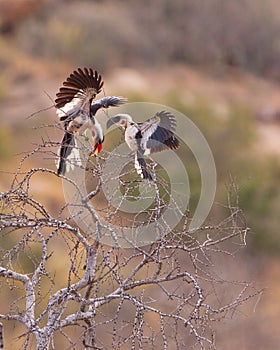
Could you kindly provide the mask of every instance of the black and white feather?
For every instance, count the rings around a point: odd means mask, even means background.
[[[88,129],[91,131],[94,144],[94,152],[97,153],[102,149],[102,144],[104,140],[104,135],[101,126],[95,117],[98,110],[102,108],[108,108],[112,106],[119,106],[127,101],[125,98],[113,96],[106,97],[93,101],[97,94],[101,92],[104,83],[100,74],[90,68],[78,68],[66,79],[56,95],[55,106],[59,117],[63,124],[65,132],[58,154],[59,156],[57,174],[64,174],[73,163],[72,160],[79,162],[79,153],[76,147],[75,134],[81,135]]]
[[[127,99],[122,97],[114,96],[107,96],[109,97],[104,97],[95,101],[92,102],[90,110],[92,115],[95,116],[96,112],[100,109],[103,108],[116,107],[127,102]]]
[[[79,68],[71,74],[63,83],[63,86],[59,90],[59,91],[56,95],[55,105],[57,109],[62,109],[61,112],[67,111],[67,115],[61,115],[62,120],[66,119],[69,115],[69,111],[73,110],[72,114],[78,113],[84,106],[88,106],[89,102],[94,99],[97,94],[100,93],[104,83],[101,76],[96,70],[94,71],[90,68],[85,68],[83,69]]]
[[[130,149],[135,152],[135,167],[137,172],[142,178],[152,180],[152,176],[148,170],[144,157],[148,155],[166,150],[176,150],[179,146],[179,139],[175,136],[176,126],[176,119],[170,112],[162,111],[155,114],[154,116],[143,123],[135,123],[130,115],[126,114],[118,114],[107,121],[107,128],[114,124],[118,125],[125,129],[125,140]]]

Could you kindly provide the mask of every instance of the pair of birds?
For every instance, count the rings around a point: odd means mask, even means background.
[[[96,71],[90,68],[78,68],[66,79],[56,95],[55,106],[59,117],[63,124],[65,132],[61,144],[58,155],[59,156],[57,174],[64,175],[67,169],[67,163],[71,157],[71,153],[76,150],[75,135],[77,134],[81,135],[88,129],[90,130],[93,138],[93,149],[91,154],[98,154],[102,149],[102,144],[104,140],[104,136],[102,128],[95,116],[99,109],[119,106],[128,100],[122,97],[112,96],[104,97],[94,101],[95,97],[101,92],[104,83],[100,74]],[[135,153],[135,167],[138,174],[144,179],[152,180],[152,176],[148,170],[144,157],[150,154],[168,149],[174,150],[179,147],[179,141],[174,134],[176,126],[176,121],[174,116],[170,112],[162,111],[156,114],[145,122],[141,124],[133,121],[131,116],[127,114],[118,114],[107,121],[107,128],[115,124],[121,127],[125,130],[125,140],[130,149]]]

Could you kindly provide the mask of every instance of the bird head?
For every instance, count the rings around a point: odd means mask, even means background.
[[[133,123],[131,116],[127,114],[118,114],[108,120],[107,123],[107,129],[111,127],[112,125],[116,124],[116,125],[121,127],[124,129],[126,129],[129,124]]]
[[[91,131],[93,139],[93,149],[90,155],[96,155],[100,153],[102,149],[102,145],[104,141],[104,135],[101,127],[97,120],[95,120],[95,122],[94,126]]]

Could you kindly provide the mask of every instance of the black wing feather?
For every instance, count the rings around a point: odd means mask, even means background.
[[[178,139],[174,133],[176,129],[176,120],[174,116],[170,113],[165,111],[161,111],[156,114],[154,118],[160,118],[160,121],[157,127],[153,133],[149,138],[147,142],[146,147],[151,150],[151,153],[159,152],[169,148],[170,149],[174,150],[178,148],[180,144]]]
[[[107,96],[109,97],[104,97],[100,99],[93,102],[91,106],[91,115],[92,113],[93,117],[100,108],[104,108],[115,107],[127,102],[127,99],[122,97],[112,96]]]
[[[82,91],[88,88],[92,88],[95,90],[95,94],[98,94],[102,88],[104,83],[100,74],[95,70],[94,72],[91,68],[89,69],[85,68],[83,69],[79,68],[71,74],[63,83],[63,87],[60,88],[56,96],[55,104],[56,108],[60,108],[71,101],[77,93]]]
[[[141,152],[137,151],[135,155],[135,167],[138,174],[144,179],[153,180],[152,177],[147,168],[147,165],[144,158],[143,159],[143,155]]]
[[[66,164],[67,158],[70,154],[72,150],[72,149],[75,145],[75,141],[74,136],[73,134],[66,131],[62,140],[61,145],[59,152],[59,161],[58,165],[57,174],[60,175],[60,174],[64,175],[66,170]]]

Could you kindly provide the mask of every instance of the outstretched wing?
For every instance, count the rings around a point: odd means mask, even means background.
[[[174,116],[170,113],[166,111],[159,112],[153,117],[149,119],[140,126],[142,137],[141,143],[141,147],[144,151],[145,155],[153,153],[160,152],[164,150],[169,149],[176,150],[179,146],[179,141],[174,133],[176,129],[176,120]]]
[[[101,76],[97,71],[90,68],[83,68],[85,69],[78,68],[63,82],[63,86],[59,90],[59,91],[56,95],[55,106],[57,109],[57,113],[61,120],[74,118],[81,108],[87,104],[90,104],[92,100],[101,90],[104,83]]]
[[[122,97],[112,96],[107,96],[109,97],[104,97],[98,100],[94,101],[91,105],[91,115],[92,113],[93,117],[100,108],[105,108],[114,107],[118,106],[127,102],[127,99]]]

